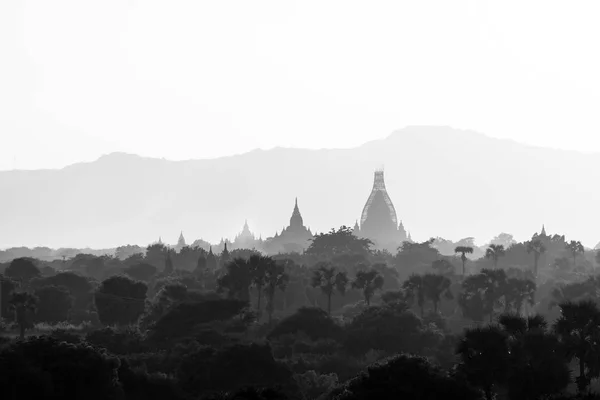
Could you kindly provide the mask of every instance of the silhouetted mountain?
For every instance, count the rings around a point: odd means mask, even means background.
[[[398,216],[415,240],[425,240],[434,235],[456,240],[473,235],[480,243],[503,231],[512,232],[519,241],[527,238],[545,223],[549,233],[561,233],[592,246],[598,241],[596,209],[600,198],[600,155],[534,147],[446,127],[407,127],[382,140],[372,141],[357,148],[312,150],[279,148],[214,159],[179,161],[170,161],[120,153],[104,156],[94,162],[76,164],[60,170],[0,171],[0,222],[0,246],[26,245],[111,247],[128,243],[146,244],[159,238],[174,243],[182,229],[190,242],[199,237],[212,241],[234,236],[248,219],[252,230],[266,238],[288,224],[296,196],[306,225],[319,232],[343,225],[352,225],[358,219],[372,186],[374,169],[384,165],[387,189],[395,205]]]

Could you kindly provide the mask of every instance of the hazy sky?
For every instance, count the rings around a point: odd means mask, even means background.
[[[599,1],[406,1],[268,1],[36,0],[1,0],[0,5],[0,169],[61,167],[77,161],[92,160],[107,152],[122,151],[171,159],[214,157],[274,146],[318,147],[348,147],[386,136],[396,129],[415,124],[448,125],[545,146],[600,151],[600,60],[598,53],[600,34]]]

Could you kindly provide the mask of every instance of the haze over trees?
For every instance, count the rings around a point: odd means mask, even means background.
[[[557,395],[567,398],[600,390],[597,360],[600,356],[600,312],[597,303],[600,279],[596,274],[598,252],[580,247],[579,242],[560,235],[534,234],[529,241],[517,242],[505,236],[501,243],[492,243],[477,256],[469,240],[447,245],[439,239],[401,244],[395,253],[379,251],[343,226],[317,236],[305,253],[284,253],[268,256],[249,249],[215,252],[185,245],[176,250],[161,244],[150,245],[143,253],[112,255],[77,254],[54,261],[18,258],[0,266],[2,289],[2,338],[0,342],[0,371],[3,387],[14,388],[24,379],[42,384],[23,391],[23,395],[56,396],[66,385],[76,399],[89,391],[128,399],[151,398],[233,398],[250,395],[254,398],[311,399],[360,398],[393,394],[410,398],[454,393],[462,398],[491,399],[502,395],[510,400],[539,399]],[[84,386],[61,382],[62,373],[76,377],[83,373],[70,357],[83,357],[96,378]],[[51,365],[37,352],[68,358]]]

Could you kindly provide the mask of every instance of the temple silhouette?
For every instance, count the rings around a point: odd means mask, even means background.
[[[369,239],[373,242],[375,249],[386,250],[393,252],[405,241],[411,241],[410,236],[405,229],[402,222],[398,223],[398,220],[395,208],[385,186],[384,175],[383,170],[377,170],[374,174],[374,180],[373,187],[361,214],[360,225],[357,220],[354,227],[354,234],[360,237]]]
[[[405,230],[402,221],[398,222],[396,210],[386,189],[383,170],[375,170],[373,187],[361,214],[360,223],[356,221],[353,232],[356,236],[370,239],[374,244],[375,249],[393,252],[405,241],[412,241],[409,233]],[[224,252],[228,255],[228,250],[243,249],[253,249],[261,251],[267,254],[302,252],[308,247],[313,236],[310,228],[304,225],[304,221],[298,205],[298,199],[296,198],[289,225],[273,235],[265,239],[256,236],[251,230],[246,220],[240,233],[236,235],[233,241],[226,239],[221,239],[220,243],[211,246],[207,241],[197,240],[191,245],[201,247],[207,250],[215,251],[219,254]],[[175,251],[179,251],[187,244],[181,232]]]

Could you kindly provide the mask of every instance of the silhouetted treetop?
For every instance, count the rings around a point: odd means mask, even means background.
[[[322,233],[318,234],[311,239],[311,243],[305,252],[305,254],[328,257],[332,257],[344,254],[356,254],[367,255],[371,253],[370,247],[374,244],[371,240],[363,238],[359,238],[354,235],[352,229],[346,226],[342,226],[337,231],[334,229],[327,233]]]

